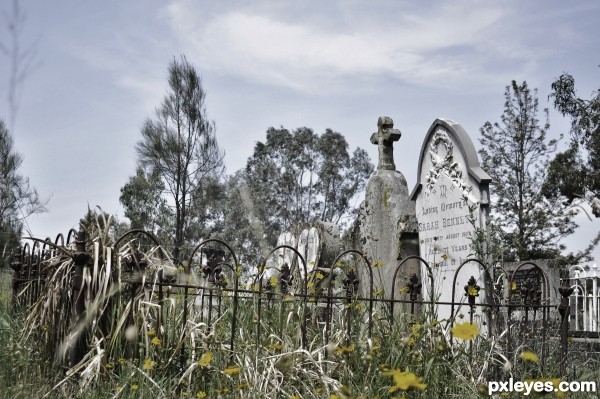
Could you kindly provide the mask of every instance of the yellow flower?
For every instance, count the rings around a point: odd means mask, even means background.
[[[239,374],[241,370],[239,366],[234,365],[230,365],[225,369],[223,371],[224,374],[229,375]]]
[[[196,394],[196,398],[201,399],[203,399],[207,397],[207,394],[203,391],[198,391]]]
[[[161,341],[158,337],[154,337],[153,339],[152,337],[151,343],[156,346],[160,346],[161,345]]]
[[[252,285],[252,291],[257,292],[261,291],[260,290],[260,285],[257,283],[253,284]]]
[[[513,290],[513,291],[517,290],[517,286],[516,282],[513,281],[511,284],[511,290]]]
[[[269,284],[272,286],[276,286],[278,283],[278,278],[274,276],[271,276],[269,280]]]
[[[385,264],[381,261],[377,261],[373,263],[372,268],[374,268],[383,267],[384,265]]]
[[[466,322],[455,325],[451,330],[451,333],[456,337],[460,339],[467,340],[472,340],[479,335],[479,331],[477,325],[473,324],[469,322]]]
[[[468,286],[468,294],[469,296],[473,296],[475,297],[479,295],[479,290],[474,286]]]
[[[300,399],[300,396],[299,396],[295,394],[291,396],[290,395],[290,399]]]
[[[210,352],[204,352],[198,361],[198,364],[202,367],[207,367],[211,362],[213,358],[213,354]]]
[[[317,272],[315,277],[316,277],[317,280],[321,280],[325,277],[324,276],[321,272]]]
[[[394,380],[395,385],[389,388],[388,392],[392,393],[397,390],[401,390],[406,391],[411,389],[415,389],[424,390],[427,386],[427,384],[422,383],[422,378],[417,376],[408,370],[403,372],[398,369],[394,369],[389,371],[385,371],[382,375],[388,376],[392,376]]]
[[[400,293],[409,293],[410,290],[409,287],[405,286],[403,288],[402,286],[399,290]]]
[[[338,346],[335,351],[336,354],[348,354],[354,351],[355,350],[355,346],[356,345],[352,344],[348,346]]]
[[[139,386],[136,384],[132,384],[130,388],[132,389],[130,390],[134,390],[134,391],[139,389]]]
[[[151,330],[147,331],[147,336],[150,337],[154,337],[156,335],[156,331],[154,330]]]
[[[373,292],[373,296],[376,298],[380,297],[383,293],[383,288],[380,288],[378,289]]]
[[[278,342],[274,342],[269,345],[268,346],[269,349],[276,350],[280,350],[284,347],[283,346],[282,344]]]
[[[531,351],[526,351],[522,353],[519,356],[522,360],[536,363],[539,361],[537,354]]]
[[[153,370],[155,368],[156,364],[157,363],[150,358],[146,358],[144,361],[143,368],[144,370],[149,371]]]
[[[225,387],[217,389],[216,388],[216,393],[220,394],[224,394],[229,393],[229,388]]]
[[[123,358],[119,358],[118,361],[119,365],[124,365],[128,362]]]

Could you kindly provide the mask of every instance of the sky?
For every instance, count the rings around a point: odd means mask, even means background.
[[[9,99],[11,68],[10,58],[0,52],[0,117],[5,120],[24,159],[21,171],[46,199],[48,212],[28,219],[28,228],[35,237],[53,237],[75,226],[90,206],[124,218],[119,199],[120,189],[135,172],[136,157],[134,148],[144,121],[153,115],[167,89],[167,64],[184,54],[197,69],[207,92],[207,114],[216,122],[217,138],[224,151],[228,174],[243,168],[257,141],[264,141],[268,127],[296,128],[306,126],[321,134],[327,127],[344,134],[351,148],[365,148],[376,165],[377,148],[368,141],[380,115],[390,116],[403,135],[393,151],[397,168],[406,177],[410,192],[416,183],[418,154],[427,130],[437,117],[450,118],[463,125],[478,149],[479,128],[487,121],[498,122],[503,109],[505,87],[513,80],[526,81],[531,88],[537,88],[541,107],[550,107],[551,137],[568,136],[569,122],[554,111],[548,99],[551,83],[565,71],[574,75],[579,95],[587,99],[600,85],[600,2],[594,0],[573,2],[532,0],[380,1],[337,0],[327,1],[214,1],[170,0],[80,2],[74,1],[18,1],[24,19],[20,26],[19,49],[34,51],[30,70],[17,86],[18,110],[13,113]],[[564,241],[570,250],[582,249],[600,227],[600,222],[580,216],[578,234]],[[0,43],[10,47],[9,23],[14,1],[1,0]]]

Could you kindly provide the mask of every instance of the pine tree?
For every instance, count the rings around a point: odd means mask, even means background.
[[[499,123],[486,122],[480,130],[482,148],[479,152],[483,166],[493,180],[491,188],[493,205],[491,215],[494,224],[499,227],[503,239],[505,260],[524,260],[559,257],[565,248],[560,242],[562,238],[573,233],[577,226],[573,220],[577,210],[564,201],[564,197],[557,193],[553,195],[544,195],[543,188],[551,156],[556,150],[558,140],[547,140],[547,132],[550,126],[548,120],[548,109],[543,109],[541,117],[545,120],[540,123],[540,116],[537,90],[531,91],[524,81],[520,86],[513,80],[511,85],[506,87],[504,110]]]

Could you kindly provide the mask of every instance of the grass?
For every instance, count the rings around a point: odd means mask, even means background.
[[[0,273],[0,397],[8,398],[270,398],[470,398],[487,395],[487,380],[494,379],[504,381],[511,377],[517,380],[557,377],[556,340],[544,343],[547,356],[544,366],[531,355],[518,356],[528,351],[542,355],[542,348],[534,335],[515,341],[510,352],[506,350],[506,330],[491,338],[472,332],[470,324],[463,324],[464,340],[459,330],[454,330],[455,340],[449,341],[450,324],[444,321],[398,315],[391,326],[385,307],[375,307],[372,337],[366,328],[367,306],[358,302],[336,305],[331,332],[324,327],[321,308],[296,296],[274,292],[272,300],[254,295],[252,278],[241,282],[247,291],[237,302],[234,348],[230,343],[234,308],[232,293],[217,289],[213,291],[214,306],[208,312],[209,290],[188,290],[187,299],[183,288],[167,287],[161,300],[154,282],[159,270],[167,271],[182,284],[190,279],[152,247],[144,252],[148,265],[143,275],[126,272],[126,258],[137,245],[133,240],[117,250],[120,255],[116,263],[111,264],[110,239],[101,231],[95,231],[86,248],[93,255],[89,267],[95,278],[88,288],[90,295],[85,298],[87,313],[75,324],[69,324],[68,314],[73,298],[69,296],[73,265],[72,259],[56,257],[49,261],[47,284],[36,301],[14,312],[9,302],[12,295],[9,273]],[[64,355],[79,332],[88,336],[86,356],[69,370]],[[599,381],[599,371],[581,370],[586,379]],[[588,398],[590,394],[573,394],[573,398]],[[145,288],[133,281],[144,278]],[[305,318],[307,329],[303,335],[302,327]],[[121,284],[109,284],[116,279]]]

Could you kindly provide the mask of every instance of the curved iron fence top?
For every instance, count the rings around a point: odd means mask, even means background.
[[[492,279],[488,269],[486,265],[481,262],[480,260],[473,258],[469,258],[462,262],[457,269],[454,274],[452,288],[452,302],[456,301],[455,300],[456,282],[458,275],[458,274],[463,267],[467,264],[473,262],[477,263],[480,267],[484,273],[484,274],[488,279],[488,281],[491,281]],[[484,279],[484,284],[486,283]]]
[[[66,245],[69,245],[71,242],[72,238],[76,238],[78,234],[77,230],[76,230],[73,228],[71,228],[68,232],[66,241]]]
[[[64,237],[62,233],[58,233],[54,241],[54,244],[57,245],[58,245],[58,243],[59,239],[61,243],[59,244],[62,246],[64,246],[64,241],[65,243]]]
[[[430,280],[431,288],[432,293],[433,291],[434,282],[433,277],[433,272],[430,266],[427,261],[418,255],[412,255],[405,258],[397,265],[393,276],[392,283],[392,287],[391,298],[394,299],[395,297],[395,285],[398,274],[401,267],[408,261],[413,259],[418,260],[424,264],[428,272],[428,276]]]
[[[545,300],[549,299],[549,295],[550,289],[549,281],[546,274],[543,269],[539,266],[533,261],[524,261],[518,265],[512,273],[509,283],[513,283],[516,272],[526,266],[530,265],[535,267],[541,274],[543,281],[543,287],[544,295],[543,299]],[[512,295],[512,289],[509,289],[508,299],[510,303]],[[534,269],[529,269],[532,270]]]
[[[263,270],[259,270],[253,281],[255,285],[258,280],[259,287],[263,288],[262,287],[262,278],[266,272],[266,262],[274,253],[280,249],[286,249],[290,250],[296,254],[300,260],[302,264],[304,272],[304,277],[303,275],[304,283],[304,292],[306,293],[308,282],[308,274],[307,265],[305,260],[301,253],[295,248],[288,245],[282,244],[284,245],[279,245],[272,249],[267,255],[260,266],[265,266],[261,269]],[[274,269],[281,272],[280,267],[269,267],[269,269]],[[294,272],[293,270],[290,270],[290,274]]]
[[[219,244],[225,246],[231,255],[234,261],[234,264],[236,268],[239,266],[237,258],[234,251],[229,245],[229,244],[222,240],[214,238],[210,238],[203,241],[196,246],[192,252],[189,258],[188,267],[192,266],[194,256],[199,249],[210,242],[214,242]],[[238,273],[234,273],[236,281],[239,279]]]
[[[373,274],[372,267],[370,262],[363,252],[354,249],[350,249],[342,252],[335,258],[330,269],[333,271],[338,261],[344,256],[348,254],[355,254],[359,255],[362,259],[367,268],[369,275],[369,297],[372,301],[373,297]],[[331,295],[332,286],[333,278],[329,278],[327,287],[328,291],[328,295]]]

